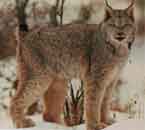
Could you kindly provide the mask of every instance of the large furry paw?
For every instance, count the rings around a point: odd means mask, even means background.
[[[116,121],[112,118],[108,119],[108,120],[103,122],[102,120],[103,123],[108,125],[109,126],[115,123]]]
[[[88,127],[87,130],[101,130],[107,127],[109,125],[102,123],[97,124],[96,126],[92,127]]]
[[[24,120],[17,121],[16,124],[16,128],[28,128],[36,126],[35,125],[35,123],[30,119],[22,119]]]
[[[47,113],[43,113],[43,120],[46,122],[50,122],[59,124],[63,124],[63,122],[60,116],[57,116],[53,114]]]
[[[111,119],[107,121],[109,122],[105,123],[110,126],[111,125],[115,123],[116,121],[113,119]]]
[[[103,129],[107,127],[108,125],[109,124],[101,123],[97,126],[101,129]]]
[[[94,130],[100,130],[106,128],[108,125],[104,123],[99,123],[98,125],[97,123],[97,128]]]

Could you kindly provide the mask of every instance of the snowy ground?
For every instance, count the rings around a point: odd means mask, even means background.
[[[145,123],[144,125],[145,120],[125,120],[127,121],[122,121],[106,128],[103,130],[145,130]],[[39,124],[35,127],[34,128],[20,129],[21,130],[43,130],[41,129],[46,130],[85,130],[85,125],[83,125],[72,127],[66,127],[55,124],[47,123],[41,123]],[[1,130],[17,130],[15,129],[0,129]]]

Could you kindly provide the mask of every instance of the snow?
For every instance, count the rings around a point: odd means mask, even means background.
[[[141,102],[145,103],[145,101],[141,100],[145,98],[145,41],[141,40],[140,41],[137,39],[132,49],[131,55],[130,55],[129,59],[130,63],[129,61],[126,66],[125,66],[121,76],[122,80],[123,80],[127,83],[121,85],[120,88],[120,95],[119,95],[122,102],[123,103],[127,103],[129,100],[129,102],[133,99],[138,101]]]
[[[103,130],[145,130],[145,122],[144,124],[145,120],[125,120],[127,121],[122,121],[111,126]]]
[[[119,123],[114,124],[114,125],[107,127],[109,128],[102,129],[105,130],[145,130],[145,120],[125,120],[127,121],[122,121]],[[46,130],[85,130],[85,125],[83,125],[72,127],[67,127],[55,124],[49,123],[40,123],[35,127],[31,128],[19,129],[20,130],[43,130],[41,129]],[[1,130],[18,130],[16,129],[0,129]]]

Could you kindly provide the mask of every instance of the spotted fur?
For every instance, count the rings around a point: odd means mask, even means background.
[[[10,112],[13,122],[17,128],[28,127],[35,125],[30,119],[26,118],[25,112],[29,106],[41,97],[44,97],[44,113],[43,115],[44,119],[50,122],[61,122],[60,112],[62,112],[67,88],[67,82],[74,78],[80,78],[84,83],[85,101],[84,105],[85,109],[85,118],[87,130],[98,130],[105,126],[108,122],[109,105],[113,89],[118,79],[120,73],[128,58],[130,51],[130,46],[133,42],[135,37],[135,28],[133,12],[133,6],[123,10],[116,10],[106,6],[106,14],[104,20],[99,25],[79,24],[64,25],[64,26],[53,28],[41,28],[34,31],[21,34],[17,50],[18,73],[19,83],[18,91],[11,101]]]

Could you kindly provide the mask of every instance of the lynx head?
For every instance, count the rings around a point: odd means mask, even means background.
[[[131,4],[128,8],[124,9],[114,9],[111,7],[109,5],[107,1],[107,0],[106,1],[106,9],[105,16],[104,20],[101,25],[101,29],[106,42],[107,43],[111,44],[112,47],[116,49],[125,49],[123,50],[115,50],[119,52],[119,53],[123,53],[127,52],[128,53],[131,48],[132,44],[134,40],[135,34],[135,27],[134,12],[133,12],[134,10],[133,5],[134,7],[134,2],[133,0]],[[120,54],[118,55],[122,55],[124,54]]]

